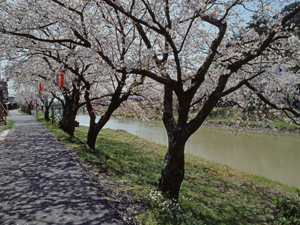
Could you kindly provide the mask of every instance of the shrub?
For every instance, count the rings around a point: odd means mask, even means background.
[[[280,199],[276,197],[275,196],[274,200],[276,207],[279,212],[277,220],[281,224],[287,224],[296,225],[300,225],[300,202],[297,201],[293,199],[288,198],[286,199]]]

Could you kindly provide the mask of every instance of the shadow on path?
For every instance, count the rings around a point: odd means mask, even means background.
[[[31,116],[27,115],[22,115],[15,110],[10,112],[11,116],[7,118],[16,122],[8,134],[4,142],[0,142],[0,224],[123,224],[117,213],[109,204],[105,198],[105,193],[93,184],[73,161],[65,149],[67,148],[52,137],[46,128]]]

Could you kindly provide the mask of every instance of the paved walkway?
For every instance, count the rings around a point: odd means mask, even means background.
[[[73,161],[65,149],[66,147],[53,138],[45,127],[31,116],[18,113],[17,110],[12,110],[8,119],[16,121],[14,125],[10,130],[4,141],[0,142],[0,224],[79,224],[123,224],[117,213],[113,209],[106,200],[104,191],[93,185],[80,169]]]

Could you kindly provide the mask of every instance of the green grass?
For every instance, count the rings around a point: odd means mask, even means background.
[[[19,108],[18,112],[24,115],[30,115],[24,112],[20,109]]]
[[[280,198],[293,198],[299,201],[299,189],[281,184],[264,178],[235,170],[229,167],[194,156],[186,155],[185,162],[185,178],[182,184],[178,204],[166,199],[156,190],[166,149],[165,146],[150,142],[121,130],[115,130],[105,129],[101,131],[97,139],[96,150],[90,150],[85,143],[87,134],[87,127],[76,128],[75,137],[69,136],[52,124],[43,122],[50,132],[56,135],[57,139],[69,145],[80,158],[85,171],[95,175],[96,179],[108,190],[109,199],[113,205],[127,221],[134,221],[139,224],[249,224],[277,224],[275,221],[278,214],[274,201],[272,197],[276,196]]]
[[[12,128],[11,127],[14,125],[14,121],[12,120],[7,120],[5,125],[4,125],[2,129],[4,130],[8,130]]]
[[[12,120],[6,120],[6,124],[5,125],[1,125],[2,130],[5,131],[3,130],[7,130],[11,129],[14,124],[14,121]]]

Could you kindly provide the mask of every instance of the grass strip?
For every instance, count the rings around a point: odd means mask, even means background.
[[[14,121],[12,120],[7,120],[6,123],[2,128],[3,132],[4,130],[8,130],[11,129],[14,124]]]
[[[291,198],[296,199],[299,203],[299,189],[281,184],[262,177],[239,171],[223,165],[190,155],[186,155],[185,178],[182,184],[178,203],[165,199],[161,193],[156,190],[166,149],[165,146],[144,140],[123,130],[104,129],[99,133],[95,150],[89,149],[85,142],[87,135],[88,127],[82,127],[76,128],[75,137],[70,136],[59,129],[55,124],[47,123],[39,119],[57,139],[69,145],[80,159],[82,165],[100,184],[106,188],[111,204],[119,211],[125,221],[130,224],[249,224],[278,224],[276,220],[279,213],[274,202],[275,197],[280,199]]]

